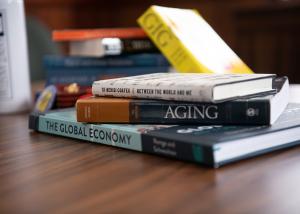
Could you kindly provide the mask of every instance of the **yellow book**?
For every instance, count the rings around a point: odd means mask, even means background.
[[[181,9],[157,6],[151,6],[138,20],[138,22],[148,35],[170,62],[177,71],[184,72],[195,72],[218,73],[254,73],[233,51],[220,37],[213,29],[200,15],[196,10],[186,9]]]

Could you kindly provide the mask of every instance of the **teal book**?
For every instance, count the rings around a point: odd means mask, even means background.
[[[54,111],[43,114],[31,113],[29,119],[29,128],[36,131],[71,138],[118,147],[126,149],[158,155],[207,165],[212,167],[216,167],[239,160],[255,156],[272,151],[297,145],[300,143],[300,104],[290,104],[272,126],[265,125],[259,126],[232,126],[210,125],[206,126],[192,125],[144,125],[110,124],[94,124],[77,122],[75,109],[67,109]]]

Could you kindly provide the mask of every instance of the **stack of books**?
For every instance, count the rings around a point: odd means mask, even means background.
[[[288,104],[288,78],[277,78],[273,75],[261,74],[238,75],[234,74],[180,74],[172,73],[168,74],[160,73],[123,78],[95,81],[92,88],[93,97],[77,100],[76,109],[68,109],[41,114],[30,114],[30,128],[42,132],[103,144],[199,163],[215,167],[249,157],[298,144],[300,139],[300,104]]]
[[[278,149],[292,146],[300,143],[300,104],[288,104],[289,83],[287,77],[278,77],[273,74],[254,74],[222,41],[219,37],[214,37],[216,42],[213,46],[218,44],[222,53],[228,53],[224,56],[216,54],[215,58],[211,56],[205,60],[199,52],[190,44],[183,32],[186,27],[180,22],[191,23],[189,19],[195,19],[195,11],[160,7],[155,6],[150,8],[139,20],[153,41],[175,68],[184,73],[155,73],[93,81],[92,88],[92,96],[77,100],[76,109],[66,109],[49,112],[43,114],[35,112],[30,115],[29,126],[33,130],[122,148],[204,164],[214,167],[218,167],[225,164]],[[208,35],[213,35],[211,29],[196,16],[201,25],[200,29],[208,29]],[[72,53],[78,54],[78,48],[84,45],[75,44]],[[210,48],[211,43],[203,44],[198,43],[195,47],[204,46]],[[168,45],[176,40],[177,42],[173,51]],[[191,68],[197,71],[204,71],[208,73],[189,73]],[[54,37],[61,38],[65,34],[57,33]],[[77,34],[73,32],[72,36],[76,38]],[[85,50],[82,54],[92,51]],[[166,23],[171,26],[166,29]],[[161,37],[156,39],[151,37]],[[216,64],[211,64],[215,60]]]
[[[55,107],[69,107],[74,105],[80,94],[69,94],[68,89],[69,85],[77,84],[77,91],[87,91],[93,82],[97,80],[153,73],[158,73],[171,71],[184,72],[229,73],[253,73],[249,67],[236,55],[195,10],[179,9],[156,6],[152,6],[137,20],[142,28],[135,27],[123,28],[78,29],[60,30],[53,31],[53,41],[63,43],[69,47],[69,56],[46,56],[44,59],[44,65],[46,72],[46,86],[54,85],[59,93],[59,99],[55,99]]]
[[[89,29],[81,30],[58,30],[53,32],[53,40],[57,42],[63,42],[69,46],[69,56],[49,55],[44,57],[44,65],[46,72],[46,86],[55,85],[62,94],[66,90],[59,90],[71,84],[77,84],[78,88],[84,88],[91,87],[93,81],[104,79],[160,72],[168,72],[170,68],[169,62],[159,51],[142,29],[136,28]],[[61,102],[56,99],[56,107],[67,107],[74,106],[76,102]],[[63,96],[72,96],[72,94],[65,93]],[[75,101],[77,97],[73,96]]]

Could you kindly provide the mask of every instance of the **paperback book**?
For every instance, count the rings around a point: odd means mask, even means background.
[[[257,97],[240,99],[238,100],[219,103],[178,102],[174,101],[121,98],[99,97],[92,97],[85,99],[79,99],[76,104],[77,118],[78,122],[117,123],[132,123],[155,124],[194,124],[203,125],[207,124],[222,125],[229,124],[252,125],[264,125],[273,124],[285,108],[288,102],[289,92],[289,83],[286,77],[274,79],[273,87],[278,92],[273,95],[268,95]]]
[[[138,20],[138,22],[155,44],[168,59],[174,68],[181,72],[230,73],[253,73],[251,69],[242,61],[203,18],[196,10],[172,8],[157,6],[151,6]]]
[[[239,160],[255,156],[272,151],[297,145],[300,143],[300,104],[289,104],[288,106],[275,123],[271,126],[232,126],[210,125],[206,126],[192,125],[154,125],[102,124],[93,124],[77,122],[75,109],[62,110],[50,112],[43,114],[32,113],[29,118],[29,128],[41,132],[56,135],[108,145],[177,159],[184,160],[216,167]]]
[[[178,73],[157,73],[155,74],[151,74],[105,80],[95,81],[92,86],[92,93],[96,96],[106,96],[121,97],[136,98],[155,99],[198,102],[211,102],[216,103],[262,93],[273,91],[272,85],[273,83],[274,74],[220,74]]]

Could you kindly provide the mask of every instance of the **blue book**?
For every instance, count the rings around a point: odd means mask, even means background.
[[[165,57],[161,54],[133,54],[129,55],[114,56],[106,57],[87,57],[65,56],[49,55],[44,57],[44,65],[46,69],[55,68],[93,68],[114,67],[139,67],[139,66],[143,67],[148,66],[152,67],[159,66],[170,66],[168,62]]]
[[[97,80],[114,78],[121,77],[133,76],[138,75],[163,72],[164,73],[169,71],[169,66],[148,66],[142,67],[138,66],[134,67],[79,67],[73,66],[75,67],[50,67],[46,68],[46,85],[55,84],[67,84],[76,83],[82,86],[91,86],[93,82]]]
[[[300,104],[289,104],[277,121],[271,126],[232,126],[210,125],[206,126],[192,125],[150,125],[106,124],[93,124],[77,122],[75,109],[70,109],[55,111],[43,114],[31,113],[29,120],[29,128],[41,132],[97,143],[104,144],[137,151],[203,164],[216,167],[239,160],[255,156],[272,151],[297,145],[300,143]]]

